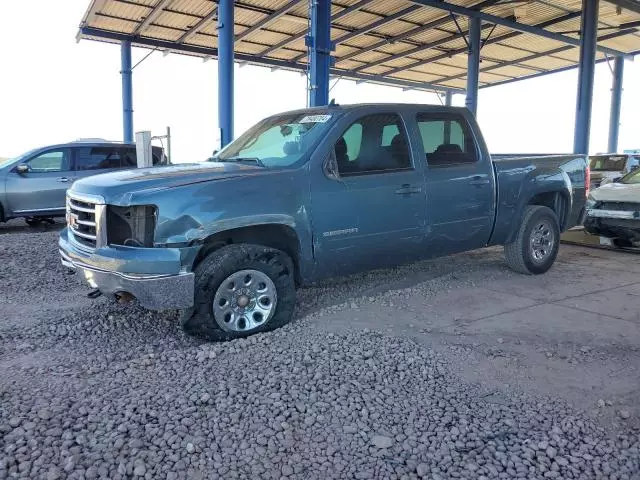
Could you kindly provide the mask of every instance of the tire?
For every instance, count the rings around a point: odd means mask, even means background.
[[[612,239],[611,242],[612,246],[613,246],[618,249],[626,249],[633,248],[633,245],[631,241],[625,239],[621,239],[617,238],[616,239]]]
[[[238,244],[223,247],[210,253],[195,269],[195,283],[194,306],[182,314],[182,324],[185,331],[189,334],[216,341],[226,341],[244,337],[278,328],[290,322],[294,311],[296,297],[294,277],[294,267],[291,259],[285,252],[258,245]]]
[[[505,245],[505,255],[508,266],[515,271],[524,274],[535,275],[547,272],[554,263],[558,253],[560,242],[560,230],[558,218],[554,211],[544,206],[530,205],[525,208],[521,225],[515,239],[512,243]]]

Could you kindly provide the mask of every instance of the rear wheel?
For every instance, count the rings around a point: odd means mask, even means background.
[[[245,337],[260,332],[272,330],[286,324],[291,320],[295,303],[295,290],[293,261],[283,252],[263,246],[241,244],[226,246],[209,254],[198,266],[195,271],[195,296],[194,307],[183,314],[183,326],[186,332],[213,340],[222,341]]]
[[[525,274],[542,274],[549,270],[555,261],[559,250],[560,230],[558,218],[554,211],[547,207],[533,205],[526,207],[518,234],[512,243],[505,245],[505,253],[507,264],[515,271]]]

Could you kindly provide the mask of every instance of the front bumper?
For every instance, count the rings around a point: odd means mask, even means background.
[[[191,260],[194,254],[191,248],[182,249],[160,248],[105,247],[90,251],[82,248],[70,239],[66,228],[60,233],[59,248],[62,264],[80,273],[90,286],[100,290],[103,294],[112,295],[128,293],[135,297],[141,306],[153,310],[192,308],[194,300],[194,274],[183,268],[183,260]]]
[[[587,232],[596,235],[608,238],[626,240],[634,244],[640,242],[640,219],[631,219],[624,217],[621,218],[617,217],[612,218],[601,216],[595,216],[588,214],[583,226]]]

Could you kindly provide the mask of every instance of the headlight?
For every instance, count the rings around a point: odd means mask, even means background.
[[[586,202],[586,208],[589,209],[594,208],[597,203],[597,202],[592,195],[589,195]]]
[[[153,247],[154,233],[156,223],[157,209],[155,206],[147,205],[123,207],[110,205],[107,209],[107,236],[109,244],[137,247]]]

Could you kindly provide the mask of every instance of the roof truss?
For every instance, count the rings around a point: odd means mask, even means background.
[[[407,0],[405,4],[388,2],[381,0],[334,0],[334,13],[331,19],[334,31],[333,42],[340,47],[335,55],[336,66],[332,70],[333,75],[360,81],[368,81],[424,90],[461,91],[467,64],[455,56],[467,54],[467,46],[461,44],[468,34],[453,17],[457,15],[480,18],[485,22],[483,46],[493,45],[490,55],[481,55],[490,64],[480,69],[481,73],[492,73],[481,78],[482,86],[502,83],[575,66],[576,62],[567,54],[580,44],[578,20],[580,16],[573,0],[532,0],[527,3],[544,7],[547,17],[524,19],[514,17],[513,0],[453,0]],[[92,0],[82,22],[78,37],[115,42],[127,39],[136,45],[212,58],[217,56],[215,27],[210,24],[217,17],[217,2],[213,0],[121,0]],[[303,71],[307,70],[306,47],[300,42],[306,35],[306,0],[242,0],[236,2],[236,57],[238,61],[270,67]],[[601,5],[610,15],[601,17],[601,24],[598,50],[608,56],[630,56],[640,50],[640,5],[637,0],[602,0]],[[526,62],[546,58],[553,59],[548,67],[539,61],[534,64]],[[500,67],[519,66],[521,74]],[[139,16],[130,16],[133,9],[140,12]],[[617,11],[620,20],[610,14]],[[613,11],[611,4],[620,7]]]

